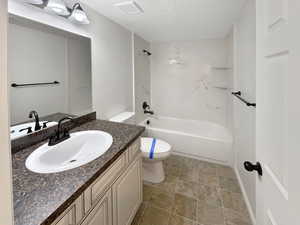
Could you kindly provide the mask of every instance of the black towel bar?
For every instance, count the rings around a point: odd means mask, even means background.
[[[232,92],[232,96],[233,95],[236,97],[248,106],[251,107],[249,106],[256,107],[256,103],[251,103],[247,101],[243,98],[241,96],[241,91],[237,91],[239,92]]]
[[[11,87],[17,87],[32,86],[47,85],[55,85],[61,83],[57,81],[53,81],[55,82],[40,83],[31,83],[21,84],[13,83],[12,82]]]

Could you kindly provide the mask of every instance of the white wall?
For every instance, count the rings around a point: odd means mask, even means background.
[[[91,53],[91,41],[85,38],[80,38],[76,37],[71,37],[67,39],[67,55],[68,69],[67,73],[68,77],[68,93],[67,97],[68,107],[68,113],[76,115],[80,115],[91,112],[93,107],[92,102],[92,88]]]
[[[101,15],[89,9],[88,11],[91,21],[91,25],[87,27],[87,31],[92,35],[92,53],[93,95],[93,103],[94,107],[97,112],[97,117],[103,119],[108,119],[124,111],[133,111],[133,100],[132,96],[133,82],[132,55],[132,43],[131,32]]]
[[[235,43],[235,64],[234,87],[236,91],[241,91],[243,96],[249,101],[255,102],[256,96],[255,73],[256,75],[256,40],[255,0],[248,0],[247,3],[241,13],[241,17],[235,27],[234,35]],[[248,107],[235,98],[233,98],[234,114],[234,149],[236,153],[236,167],[246,193],[248,202],[251,208],[252,213],[255,213],[256,203],[255,199],[256,197],[256,185],[255,181],[256,177],[255,173],[246,172],[243,166],[244,161],[256,162],[255,149],[255,109],[252,107]]]
[[[134,72],[135,94],[134,92],[135,100],[135,116],[136,122],[137,124],[141,122],[146,119],[147,116],[143,113],[142,103],[145,101],[151,104],[150,85],[151,85],[150,74],[150,63],[151,57],[144,54],[143,51],[145,49],[150,51],[150,43],[146,41],[137,35],[134,35]]]
[[[92,41],[92,72],[93,106],[97,113],[97,117],[103,119],[107,119],[123,111],[133,111],[133,100],[132,95],[133,83],[132,60],[131,32],[98,13],[92,9],[84,7],[88,13],[91,24],[86,26],[74,25],[67,20],[59,17],[50,15],[39,9],[11,0],[9,2],[9,12],[13,14],[21,16],[62,29],[79,34],[91,37]]]
[[[152,54],[151,67],[151,85],[152,105],[156,114],[163,116],[172,117],[195,120],[202,120],[211,121],[228,127],[229,123],[227,115],[228,111],[227,107],[228,99],[227,91],[222,89],[218,89],[214,87],[222,87],[226,88],[230,87],[228,75],[228,70],[222,70],[215,69],[212,67],[227,67],[228,61],[229,46],[227,39],[207,39],[193,42],[152,43],[151,47]],[[170,60],[176,60],[178,64],[169,65]]]
[[[233,99],[232,92],[235,91],[234,88],[234,75],[235,69],[234,71],[235,66],[234,59],[234,52],[235,48],[234,43],[234,31],[232,28],[232,30],[227,37],[228,49],[229,49],[228,53],[227,64],[228,68],[229,68],[227,72],[228,78],[228,86],[229,88],[227,92],[227,113],[228,127],[233,133]]]
[[[33,109],[38,111],[40,116],[43,116],[58,112],[74,114],[76,115],[92,111],[91,80],[91,53],[90,40],[76,35],[71,35],[68,33],[50,29],[46,26],[31,22],[18,18],[11,18],[9,25],[8,63],[9,83],[30,83],[59,81],[60,85],[34,86],[19,88],[10,87],[11,111],[11,123],[14,124],[28,120],[28,113]]]

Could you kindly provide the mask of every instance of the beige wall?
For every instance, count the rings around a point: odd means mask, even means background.
[[[12,197],[11,163],[9,133],[9,121],[8,106],[7,73],[7,58],[6,60],[7,52],[7,4],[6,0],[1,0],[0,3],[0,135],[0,185],[1,183],[0,192],[0,224],[11,225],[13,224]]]

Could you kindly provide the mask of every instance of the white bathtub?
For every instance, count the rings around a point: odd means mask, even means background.
[[[166,141],[172,145],[173,153],[195,158],[226,164],[231,164],[232,160],[232,136],[228,129],[220,125],[211,122],[203,121],[186,120],[166,117],[157,117],[155,118],[150,118],[142,122],[141,125],[146,126],[146,136],[158,138]],[[151,121],[148,126],[147,121]]]

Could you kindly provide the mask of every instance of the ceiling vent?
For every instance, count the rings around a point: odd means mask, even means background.
[[[143,13],[145,11],[134,1],[124,1],[126,2],[122,2],[114,4],[114,6],[118,7],[120,10],[127,14],[131,15],[135,15]]]

